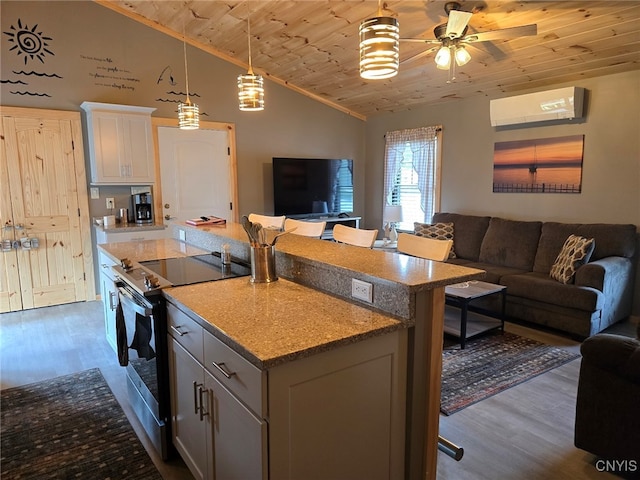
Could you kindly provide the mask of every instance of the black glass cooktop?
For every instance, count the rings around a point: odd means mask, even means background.
[[[196,256],[164,259],[139,262],[142,266],[168,281],[174,286],[188,285],[192,284],[250,275],[250,267],[233,262],[227,266],[222,265],[220,257],[210,254]]]

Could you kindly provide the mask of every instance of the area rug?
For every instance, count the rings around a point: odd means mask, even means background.
[[[0,391],[0,470],[3,480],[16,479],[67,479],[71,478],[116,479],[128,478],[161,480],[161,476],[129,423],[125,414],[98,368],[23,386]]]
[[[466,342],[466,349],[444,347],[441,401],[441,412],[446,415],[450,415],[480,401],[564,364],[580,356],[566,350],[506,332],[487,335]]]

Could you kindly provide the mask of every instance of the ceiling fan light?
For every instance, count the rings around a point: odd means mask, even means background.
[[[390,17],[373,17],[362,22],[359,27],[360,77],[367,79],[384,79],[393,77],[397,74],[399,66],[399,24],[396,18]]]
[[[438,51],[435,58],[435,62],[438,69],[442,69],[445,70],[449,69],[451,61],[451,52],[449,47],[443,45]]]
[[[259,111],[264,110],[264,95],[263,76],[251,73],[239,75],[237,79],[238,90],[239,108],[242,111]]]
[[[471,59],[471,57],[469,53],[464,46],[461,46],[456,48],[455,55],[455,59],[456,63],[458,66],[462,66],[468,63]]]
[[[178,106],[178,114],[179,128],[185,130],[191,130],[199,128],[199,108],[197,104],[192,104],[188,97],[186,102],[180,102]]]

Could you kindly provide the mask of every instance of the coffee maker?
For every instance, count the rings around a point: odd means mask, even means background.
[[[153,214],[153,208],[152,195],[149,193],[142,193],[138,194],[132,195],[132,208],[134,219],[136,224],[148,224],[153,223],[154,219]]]

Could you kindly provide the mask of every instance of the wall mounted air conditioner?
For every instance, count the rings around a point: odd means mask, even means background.
[[[492,100],[490,102],[490,118],[492,126],[498,126],[529,123],[563,119],[581,118],[583,113],[584,88],[578,87],[566,87],[563,88],[504,98]]]

